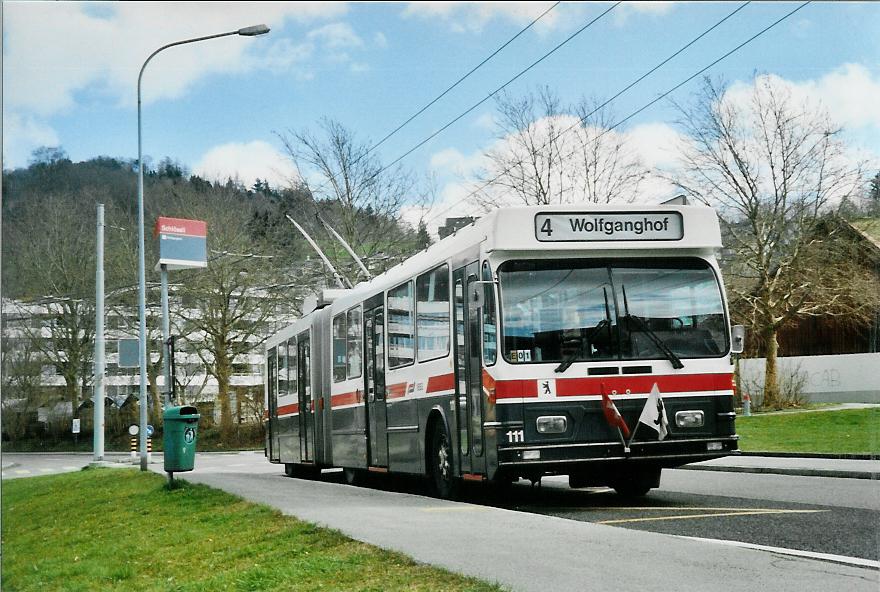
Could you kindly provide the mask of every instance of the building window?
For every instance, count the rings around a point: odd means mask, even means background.
[[[449,284],[449,268],[445,264],[418,277],[416,281],[418,361],[422,362],[439,358],[448,355],[450,339]]]

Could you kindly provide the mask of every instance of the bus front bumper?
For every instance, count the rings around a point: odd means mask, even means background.
[[[729,436],[659,441],[635,441],[627,450],[622,442],[612,442],[532,445],[524,444],[498,449],[498,468],[541,470],[547,473],[564,473],[591,465],[612,462],[630,461],[655,464],[667,468],[671,468],[694,462],[738,454],[738,435]]]

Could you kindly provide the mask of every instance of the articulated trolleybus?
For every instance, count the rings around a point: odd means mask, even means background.
[[[453,496],[462,481],[510,482],[520,477],[538,481],[543,475],[568,475],[572,487],[611,486],[624,495],[642,495],[659,484],[661,469],[730,454],[737,450],[734,419],[730,329],[724,290],[714,253],[721,245],[718,221],[713,209],[683,204],[643,207],[546,206],[499,209],[377,277],[348,290],[323,290],[311,311],[266,342],[267,457],[283,465],[288,476],[307,475],[329,467],[342,467],[350,483],[371,472],[426,474],[439,497]],[[640,423],[650,398],[665,419],[663,426]]]

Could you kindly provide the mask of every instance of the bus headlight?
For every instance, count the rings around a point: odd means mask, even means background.
[[[675,422],[677,427],[682,428],[693,428],[702,427],[704,424],[704,412],[700,410],[687,410],[685,411],[680,411],[675,414]]]
[[[538,433],[543,434],[557,434],[564,433],[567,428],[567,421],[565,416],[541,416],[537,418],[536,425]]]

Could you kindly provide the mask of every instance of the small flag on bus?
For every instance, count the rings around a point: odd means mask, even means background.
[[[658,386],[655,382],[638,421],[658,432],[659,440],[663,440],[668,433],[668,419],[666,415],[664,403],[660,395]]]
[[[606,420],[609,425],[620,429],[624,438],[628,438],[630,434],[628,426],[617,408],[605,391],[603,383],[601,391],[603,412]]]

